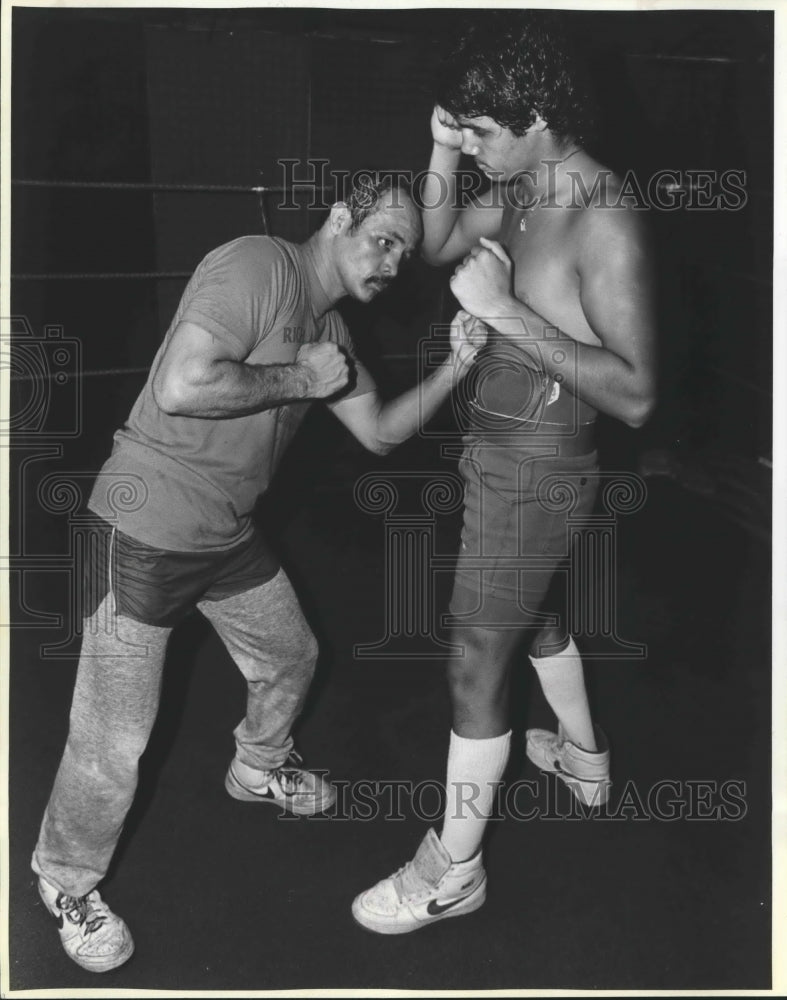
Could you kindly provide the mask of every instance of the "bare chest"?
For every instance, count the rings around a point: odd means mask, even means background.
[[[513,262],[514,295],[550,323],[576,339],[586,343],[598,344],[599,340],[590,328],[582,308],[576,230],[577,216],[575,212],[559,207],[544,206],[525,211],[506,211],[501,232],[501,240]]]

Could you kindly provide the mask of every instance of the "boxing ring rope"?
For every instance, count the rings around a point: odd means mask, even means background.
[[[263,186],[192,184],[147,182],[103,181],[83,181],[28,179],[11,179],[12,186],[74,189],[145,190],[156,192],[233,193],[262,194],[273,193],[287,193],[289,189],[282,186]]]
[[[245,194],[257,196],[264,235],[270,235],[270,228],[264,198],[270,194],[293,194],[295,190],[279,185],[186,184],[176,183],[114,181],[86,181],[31,179],[11,179],[12,186],[43,189],[141,191],[168,193]],[[12,280],[29,281],[74,280],[173,280],[190,278],[192,271],[173,271],[169,272],[108,272],[42,274],[38,273],[19,273],[11,275]],[[324,186],[314,186],[313,191],[326,191]]]
[[[142,272],[102,273],[98,272],[84,273],[61,273],[53,274],[17,273],[12,275],[12,280],[23,281],[79,280],[119,280],[130,279],[134,280],[157,279],[185,279],[191,277],[192,271],[177,271],[175,272]]]
[[[39,374],[35,373],[13,373],[9,376],[11,381],[49,381],[65,374],[68,377],[81,378],[123,376],[147,374],[150,370],[150,366],[143,367],[103,369],[73,372]]]
[[[264,198],[270,194],[293,194],[295,190],[279,185],[188,184],[151,182],[24,179],[11,179],[12,186],[26,188],[74,190],[144,191],[158,193],[244,194],[257,195],[264,234],[269,235],[270,231]],[[88,272],[47,274],[43,273],[17,273],[10,275],[13,281],[150,280],[185,280],[191,277],[193,271],[141,271],[137,272]],[[119,368],[73,373],[76,377],[121,376],[147,374],[149,367]],[[27,372],[10,374],[11,381],[33,381],[48,380],[54,377],[53,373],[41,374]],[[315,191],[325,191],[325,186],[314,186]]]

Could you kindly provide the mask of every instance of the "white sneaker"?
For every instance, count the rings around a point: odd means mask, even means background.
[[[302,760],[296,752],[292,751],[284,765],[274,770],[264,771],[254,769],[235,758],[230,766],[225,779],[225,788],[232,797],[242,801],[268,803],[298,815],[311,815],[327,810],[336,801],[336,792],[332,785],[317,774],[301,768]]]
[[[105,973],[125,963],[133,954],[134,944],[128,928],[124,921],[112,912],[96,890],[80,897],[69,896],[59,891],[42,878],[38,880],[38,891],[48,911],[58,922],[61,941],[68,956],[85,970]]]
[[[409,932],[439,920],[462,915],[476,910],[484,903],[486,895],[486,876],[482,863],[481,851],[465,862],[453,863],[434,830],[430,828],[413,859],[391,876],[379,882],[373,887],[357,896],[352,905],[352,912],[356,921],[369,930],[384,934],[399,934]]]
[[[596,752],[587,751],[566,739],[561,725],[557,734],[543,729],[531,729],[526,732],[526,755],[542,771],[553,773],[566,784],[574,795],[583,805],[591,807],[601,806],[607,802],[611,785],[610,776],[610,753],[603,733],[595,726],[597,745],[604,748]]]

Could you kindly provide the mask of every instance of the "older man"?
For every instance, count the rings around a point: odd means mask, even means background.
[[[247,714],[235,730],[236,752],[224,782],[230,795],[245,802],[270,803],[300,815],[326,810],[336,798],[331,784],[300,766],[290,732],[302,705],[316,663],[317,645],[288,580],[250,517],[256,501],[264,491],[311,401],[323,400],[364,446],[381,455],[410,435],[441,404],[475,353],[459,323],[453,328],[451,356],[428,380],[394,400],[383,404],[367,371],[355,360],[346,326],[333,307],[345,295],[368,303],[395,278],[401,263],[412,254],[422,236],[419,214],[407,193],[390,181],[366,178],[346,202],[335,204],[323,226],[302,246],[263,236],[242,237],[207,254],[191,278],[144,387],[98,478],[89,503],[98,520],[85,591],[83,642],[66,746],[32,859],[43,901],[58,922],[64,950],[83,968],[101,973],[128,960],[134,946],[127,925],[107,907],[96,888],[107,870],[137,786],[137,766],[156,716],[166,646],[173,627],[195,606],[212,623],[248,682]]]

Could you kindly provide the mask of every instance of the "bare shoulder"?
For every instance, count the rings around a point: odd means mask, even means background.
[[[584,171],[572,189],[572,208],[578,209],[575,224],[576,244],[580,261],[598,262],[606,260],[610,265],[625,262],[649,261],[652,255],[652,239],[646,211],[636,199],[627,196],[625,182],[612,172],[590,160],[591,168]]]

